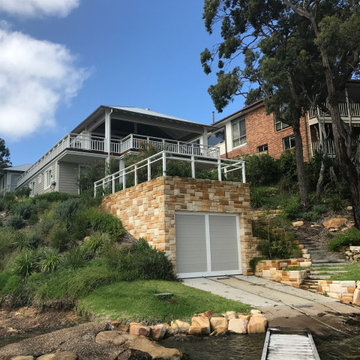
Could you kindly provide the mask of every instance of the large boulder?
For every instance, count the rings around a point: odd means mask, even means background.
[[[260,314],[259,314],[251,316],[247,326],[247,330],[249,334],[260,333],[264,333],[266,332],[267,324],[268,323],[266,317]]]
[[[346,224],[347,220],[346,218],[333,218],[323,222],[323,226],[326,228],[338,228]]]
[[[149,337],[151,333],[151,329],[149,326],[145,326],[139,323],[133,322],[130,323],[129,332],[130,334],[139,336],[142,335],[148,337]]]
[[[127,340],[127,338],[123,332],[119,331],[102,331],[97,334],[95,340],[96,343],[101,345],[112,344],[117,346],[125,344]]]
[[[356,288],[353,295],[353,299],[352,303],[356,305],[360,306],[360,291],[359,287],[357,288]]]
[[[189,329],[189,334],[191,329],[193,333],[196,329],[200,329],[201,335],[209,335],[210,333],[210,321],[208,317],[203,315],[199,315],[201,316],[194,316],[192,319],[192,323],[190,328]]]
[[[150,327],[151,331],[151,337],[152,339],[157,341],[163,339],[166,333],[166,328],[163,324],[159,324]]]
[[[224,317],[212,317],[210,320],[211,330],[213,331],[218,329],[219,328],[223,328],[227,329],[228,325],[228,322],[226,318]]]
[[[247,332],[247,330],[248,320],[240,318],[238,319],[232,319],[229,321],[228,330],[231,332],[239,334],[246,334]]]
[[[237,315],[235,311],[227,311],[225,314],[226,317],[229,322],[232,319],[236,319],[237,317]]]
[[[189,331],[190,325],[188,322],[186,322],[179,320],[175,320],[175,324],[177,329],[181,332],[186,333]]]

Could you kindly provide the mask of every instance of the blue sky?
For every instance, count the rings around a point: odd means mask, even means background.
[[[210,36],[205,30],[202,16],[203,0],[131,0],[27,0],[35,6],[26,10],[11,8],[13,0],[0,0],[0,15],[2,31],[0,35],[0,52],[6,47],[8,56],[0,58],[0,137],[4,138],[10,149],[12,164],[33,163],[66,134],[100,105],[136,106],[203,123],[211,123],[212,113],[215,109],[207,92],[208,86],[216,81],[214,75],[208,76],[203,73],[198,54],[206,47],[210,47],[220,39],[215,35]],[[240,109],[245,99],[238,98],[220,114],[215,113],[216,121]],[[57,1],[62,8],[55,9]],[[7,85],[1,85],[3,76]],[[19,51],[18,47],[23,47],[25,51]]]

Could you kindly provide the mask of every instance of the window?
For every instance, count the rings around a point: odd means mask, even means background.
[[[220,130],[208,136],[208,145],[210,146],[214,146],[220,143],[224,142],[225,138],[225,130],[223,129]]]
[[[50,187],[51,183],[52,175],[52,170],[50,169],[45,172],[45,180],[44,184],[45,188],[46,188]]]
[[[29,196],[32,197],[35,195],[35,181],[31,181],[33,182],[30,182],[29,186],[30,190],[30,192]]]
[[[277,120],[275,114],[274,117],[275,130],[278,131],[289,127],[290,126],[284,123],[281,120]]]
[[[241,118],[237,120],[235,120],[232,124],[232,133],[233,143],[233,147],[236,147],[243,144],[246,144],[246,133],[245,122],[245,118]]]
[[[294,135],[293,135],[283,138],[283,148],[284,150],[292,148],[296,147],[295,146],[295,139]]]
[[[258,153],[263,152],[267,152],[268,150],[268,144],[265,144],[257,147],[257,151]]]

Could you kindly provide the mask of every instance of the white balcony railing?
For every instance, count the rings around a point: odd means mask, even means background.
[[[245,165],[245,160],[236,160],[217,158],[209,158],[197,157],[194,155],[185,155],[179,156],[179,153],[167,151],[163,150],[156,154],[147,158],[94,182],[94,197],[98,194],[103,194],[109,192],[114,193],[119,190],[127,188],[127,180],[131,175],[131,186],[136,185],[142,182],[149,181],[153,178],[160,176],[167,176],[168,161],[178,161],[190,163],[191,173],[191,178],[197,178],[196,165],[201,164],[202,167],[206,166],[210,169],[217,171],[217,179],[220,181],[227,178],[232,175],[232,181],[246,182]]]
[[[331,139],[329,139],[324,141],[324,145],[327,156],[334,157],[336,153],[335,152],[335,148],[334,141]],[[316,153],[314,152],[319,152],[322,150],[321,147],[320,141],[314,141],[316,142],[312,142],[312,151],[314,155]]]
[[[351,103],[349,104],[350,112],[351,116],[355,118],[360,118],[360,103]],[[344,118],[349,118],[349,114],[348,107],[346,103],[339,103],[339,105],[340,115]],[[312,119],[317,117],[317,108],[311,108],[309,112],[309,118]],[[327,111],[318,110],[321,117],[325,118],[330,117],[330,113]]]
[[[146,145],[150,145],[160,151],[165,150],[180,154],[201,156],[209,158],[218,158],[220,155],[219,148],[195,144],[191,144],[174,140],[131,134],[122,139],[116,138],[111,138],[110,145],[110,153],[119,155],[131,150],[140,150]],[[66,149],[70,149],[83,150],[97,152],[107,152],[104,137],[94,134],[76,134],[70,133],[63,138],[25,172],[18,180],[17,186],[20,186],[30,179],[34,174],[49,163],[62,152]]]

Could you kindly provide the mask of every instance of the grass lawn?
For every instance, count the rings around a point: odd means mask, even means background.
[[[194,313],[199,313],[209,310],[219,313],[231,310],[244,313],[248,313],[251,307],[236,301],[226,299],[210,293],[185,286],[178,282],[149,280],[149,281],[118,282],[97,289],[87,296],[78,301],[77,310],[81,313],[91,313],[100,319],[109,318],[113,320],[126,321],[135,321],[147,323],[169,322],[176,319],[189,320]],[[175,294],[171,299],[159,299],[153,294],[166,292]]]
[[[345,268],[341,269],[347,271],[343,273],[334,274],[331,276],[331,280],[360,280],[360,262],[355,262],[357,263],[354,263],[343,267]]]

